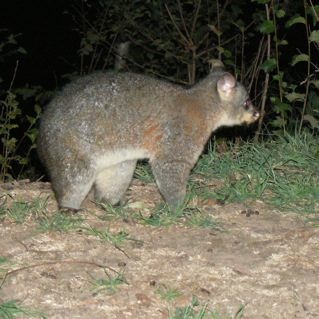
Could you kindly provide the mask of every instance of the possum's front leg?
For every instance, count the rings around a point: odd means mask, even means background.
[[[190,172],[192,165],[186,161],[180,160],[171,160],[167,161],[166,159],[155,159],[151,163],[152,170],[159,189],[162,195],[170,208],[170,209],[175,210],[181,207],[184,201],[186,193],[186,188],[187,182]]]

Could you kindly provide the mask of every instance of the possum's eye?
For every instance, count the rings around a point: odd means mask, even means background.
[[[249,110],[251,108],[252,104],[253,103],[249,100],[251,99],[247,99],[244,103],[244,106],[245,110]]]

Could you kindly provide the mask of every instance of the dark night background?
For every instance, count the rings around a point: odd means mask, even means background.
[[[15,83],[17,87],[26,83],[35,84],[40,84],[46,87],[54,87],[60,75],[74,70],[75,67],[74,62],[79,45],[79,38],[77,34],[72,31],[72,20],[66,12],[70,5],[68,1],[58,0],[38,0],[26,1],[13,0],[9,1],[1,1],[0,8],[1,20],[1,25],[0,29],[5,28],[11,33],[22,33],[18,38],[18,43],[27,51],[26,55],[20,57],[18,72]],[[15,58],[13,58],[5,69],[5,78],[12,76],[15,65]]]
[[[41,85],[46,88],[53,88],[57,87],[61,80],[61,75],[73,72],[79,70],[79,56],[78,51],[80,47],[80,34],[74,30],[75,26],[71,16],[68,12],[72,11],[73,1],[55,0],[36,0],[28,1],[18,0],[4,1],[0,1],[0,29],[7,29],[8,33],[21,34],[17,39],[19,45],[27,51],[26,55],[19,56],[19,66],[15,81],[15,86],[25,85],[27,83]],[[13,74],[17,57],[6,60],[5,66],[2,65],[1,76],[8,85]],[[303,30],[297,27],[293,33],[285,35],[286,38],[292,37],[295,43],[293,50],[304,47],[303,39]],[[251,19],[253,7],[245,2],[241,5],[248,23]],[[255,52],[258,44],[252,40],[246,47],[246,51],[247,57]],[[291,48],[281,47],[283,51],[288,50],[283,53],[292,55]],[[285,62],[285,58],[281,62]]]

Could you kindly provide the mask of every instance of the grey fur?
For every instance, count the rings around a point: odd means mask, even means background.
[[[186,191],[186,186],[190,171],[196,162],[212,132],[222,125],[234,125],[254,122],[259,116],[250,102],[245,105],[248,95],[244,87],[234,79],[232,75],[218,67],[190,90],[179,86],[143,75],[128,73],[99,72],[82,77],[67,85],[49,104],[42,117],[38,142],[38,153],[49,173],[54,191],[60,207],[78,209],[92,187],[95,187],[95,195],[98,200],[104,200],[114,204],[120,201],[129,185],[138,159],[148,158],[159,189],[165,200],[172,209],[176,209],[183,201]]]

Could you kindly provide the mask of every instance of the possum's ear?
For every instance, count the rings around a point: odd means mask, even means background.
[[[234,77],[234,76],[229,73],[226,73],[221,76],[221,77],[217,82],[217,89],[221,99],[226,100],[230,100],[232,96],[232,94],[236,86],[236,80]]]

